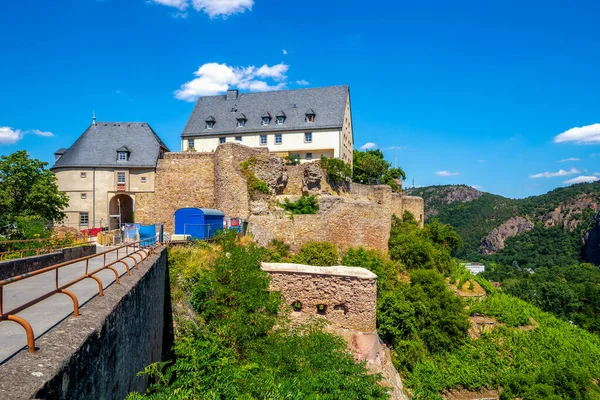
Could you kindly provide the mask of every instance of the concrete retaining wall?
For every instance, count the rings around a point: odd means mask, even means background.
[[[79,317],[69,317],[35,342],[39,350],[34,353],[20,353],[0,367],[0,397],[4,399],[23,398],[50,399],[123,399],[132,391],[143,392],[147,386],[147,378],[136,375],[151,363],[170,358],[169,350],[173,339],[166,249],[164,248],[131,271],[131,276],[124,276],[119,285],[113,285],[104,291],[105,297],[96,297],[84,306]]]
[[[96,244],[92,245],[82,246],[64,249],[63,250],[47,254],[0,262],[0,280],[7,279],[19,275],[25,274],[50,266],[64,262],[91,255],[96,254]]]

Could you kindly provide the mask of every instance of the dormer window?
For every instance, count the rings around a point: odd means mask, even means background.
[[[117,149],[117,161],[120,162],[126,162],[129,160],[129,156],[131,152],[126,146],[122,146],[121,148]]]
[[[247,120],[246,116],[242,113],[240,113],[237,117],[237,127],[244,127]]]
[[[277,114],[276,119],[276,124],[280,125],[283,124],[284,124],[286,116],[285,115],[282,110]]]
[[[310,109],[306,112],[305,116],[305,120],[307,123],[311,123],[314,122],[315,114],[314,110]]]
[[[206,129],[213,129],[216,121],[214,117],[212,115],[208,117],[205,122],[206,122]]]
[[[271,120],[271,115],[267,112],[265,112],[262,116],[262,125],[269,125]]]

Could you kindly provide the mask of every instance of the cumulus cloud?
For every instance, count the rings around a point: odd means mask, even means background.
[[[569,171],[561,169],[559,171],[555,172],[546,172],[535,174],[529,175],[529,177],[534,179],[543,178],[550,178],[555,177],[566,176],[576,174],[581,172],[575,168],[571,168]]]
[[[236,87],[239,89],[253,91],[262,91],[279,90],[287,87],[287,78],[286,74],[289,68],[287,64],[282,63],[271,66],[265,65],[258,67],[254,66],[242,67],[233,67],[226,64],[212,63],[207,63],[199,67],[199,68],[194,74],[196,78],[183,84],[175,93],[176,98],[187,101],[194,101],[197,97],[202,96],[214,95],[225,92],[232,87]]]
[[[208,14],[211,18],[220,17],[225,18],[230,15],[243,12],[247,10],[251,10],[255,0],[149,0],[150,2],[162,5],[176,8],[182,11],[186,10],[191,5],[194,10]]]
[[[303,86],[309,85],[309,82],[305,80],[298,80],[297,79],[296,84]]]
[[[581,127],[575,127],[568,130],[558,135],[554,138],[554,142],[557,143],[573,142],[577,144],[600,144],[600,123],[596,123],[594,124]]]
[[[52,132],[47,132],[35,129],[33,130],[26,130],[14,129],[10,127],[0,127],[0,144],[12,144],[16,143],[23,138],[25,134],[33,134],[38,136],[49,137],[55,136]]]
[[[600,180],[600,178],[596,176],[580,176],[564,181],[562,183],[569,184],[583,183],[590,182],[595,182],[599,180]]]
[[[439,176],[447,177],[452,176],[457,176],[460,174],[457,172],[452,172],[445,170],[441,170],[443,171],[436,171],[435,174]]]
[[[596,173],[591,174],[595,176],[600,176],[600,172],[596,172]]]
[[[580,159],[575,157],[571,157],[569,158],[563,159],[558,162],[564,163],[565,162],[569,162],[580,161]]]
[[[358,149],[362,150],[366,150],[375,149],[377,148],[377,144],[372,142],[367,142]]]

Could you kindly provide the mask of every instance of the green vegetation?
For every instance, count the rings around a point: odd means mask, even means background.
[[[485,389],[499,390],[502,399],[600,399],[600,389],[597,383],[600,376],[600,338],[495,288],[481,276],[473,278],[453,260],[449,271],[433,266],[430,260],[447,253],[461,243],[447,225],[434,221],[433,228],[414,229],[415,222],[408,218],[404,221],[395,220],[390,242],[391,260],[376,252],[360,249],[348,250],[342,261],[343,265],[361,266],[376,272],[382,281],[378,283],[378,331],[386,343],[391,346],[393,361],[403,376],[415,399],[441,399],[442,392],[453,389],[476,391]],[[578,267],[568,271],[546,271],[542,267],[534,275],[518,269],[537,285],[567,280],[576,285],[570,288],[581,298],[587,297],[585,305],[589,310],[600,303],[597,290],[600,285],[595,268],[588,265]],[[481,300],[462,300],[448,289],[443,277],[436,269],[450,276],[450,281],[475,285],[475,281],[486,290],[488,296]],[[569,296],[557,296],[557,292],[567,293],[566,288],[555,288],[539,299],[542,307],[546,301],[567,311],[575,304]],[[483,331],[474,331],[468,336],[469,316],[487,319],[492,325]],[[405,257],[401,251],[392,251],[400,243],[418,244],[420,257]],[[588,323],[598,321],[598,315],[590,311]],[[403,277],[404,269],[410,272],[410,284]]]
[[[16,223],[20,229],[10,232],[6,232],[6,228],[0,233],[9,234],[11,239],[24,239],[41,233],[36,227],[40,222],[61,221],[66,216],[62,211],[68,204],[68,197],[63,193],[59,191],[54,174],[46,168],[48,164],[35,159],[30,158],[26,151],[18,151],[10,155],[0,157],[0,211],[0,227],[7,227]]]
[[[392,168],[392,164],[385,160],[383,153],[380,149],[362,151],[356,150],[353,151],[353,171],[352,176],[354,182],[365,184],[382,184],[391,186],[393,191],[399,191],[403,188],[395,181],[398,179],[406,179],[405,172],[400,168]]]
[[[319,211],[319,206],[317,198],[315,195],[309,196],[302,195],[297,201],[291,202],[288,198],[284,199],[284,203],[280,203],[281,207],[293,215],[308,214],[315,214]]]
[[[304,245],[292,259],[294,263],[317,266],[333,266],[338,265],[339,257],[338,251],[336,246],[327,242],[311,242]]]
[[[245,176],[247,183],[248,188],[248,192],[251,197],[256,193],[271,194],[271,190],[268,184],[264,181],[258,178],[255,174],[251,167],[255,165],[256,159],[252,157],[247,160],[241,163],[240,162],[241,173]]]
[[[299,156],[295,155],[287,155],[289,156],[285,156],[284,159],[286,162],[286,164],[290,165],[295,166],[300,164],[300,161]]]
[[[132,393],[128,399],[191,399],[196,398],[217,399],[296,399],[309,398],[332,399],[384,399],[388,397],[384,389],[377,384],[381,376],[368,374],[364,364],[356,364],[347,350],[343,339],[323,331],[315,324],[293,327],[277,312],[285,310],[278,293],[270,292],[268,275],[260,270],[259,261],[264,258],[265,251],[252,244],[244,246],[232,235],[225,233],[218,238],[219,245],[198,244],[191,248],[170,250],[169,265],[172,282],[178,289],[179,299],[173,301],[183,308],[189,302],[191,309],[180,313],[177,319],[176,359],[173,363],[154,364],[146,368],[145,374],[155,378],[146,395]],[[182,317],[192,314],[191,320]]]
[[[346,164],[343,160],[336,158],[329,158],[323,155],[321,158],[321,166],[325,172],[328,180],[333,185],[340,184],[345,181],[352,176],[352,167],[348,164]]]

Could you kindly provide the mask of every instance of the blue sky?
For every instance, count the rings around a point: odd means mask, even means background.
[[[397,153],[398,164],[406,170],[409,185],[419,185],[463,183],[505,196],[520,197],[542,193],[571,181],[600,179],[600,124],[600,31],[597,26],[600,4],[596,1],[529,1],[525,2],[439,1],[376,1],[369,4],[336,0],[295,2],[267,0],[60,0],[50,5],[39,0],[1,1],[0,48],[0,155],[26,148],[33,156],[51,163],[55,149],[69,147],[90,123],[93,109],[101,121],[147,121],[174,151],[180,148],[179,136],[191,112],[195,96],[238,85],[245,91],[350,84],[356,147],[376,143],[392,163]]]

